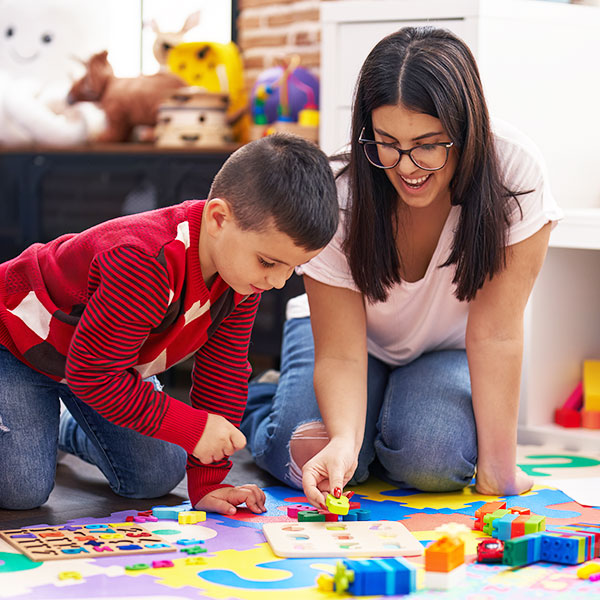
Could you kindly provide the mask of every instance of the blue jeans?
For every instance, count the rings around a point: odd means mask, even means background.
[[[351,484],[365,481],[371,473],[398,487],[440,492],[462,489],[472,481],[477,459],[477,441],[466,352],[462,350],[445,350],[425,354],[403,367],[391,367],[370,355],[368,361],[368,403],[364,439],[358,458],[358,465]],[[290,441],[294,432],[299,426],[321,420],[313,386],[314,347],[309,317],[287,320],[284,329],[280,378],[278,384],[250,382],[248,401],[241,428],[248,441],[248,446],[257,464],[287,485],[299,487],[298,477],[290,469]]]
[[[165,495],[179,483],[185,475],[186,453],[183,448],[113,424],[75,396],[67,385],[59,383],[32,369],[17,359],[4,347],[0,345],[0,508],[11,510],[30,509],[44,504],[53,488],[56,466],[57,448],[75,455],[99,468],[116,494],[131,498],[152,498]],[[69,411],[62,416],[59,430],[60,398]]]

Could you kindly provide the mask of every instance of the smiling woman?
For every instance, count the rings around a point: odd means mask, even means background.
[[[490,119],[475,59],[464,42],[446,29],[406,27],[379,41],[362,65],[353,102],[351,152],[338,158],[338,193],[342,222],[334,239],[318,256],[296,270],[303,275],[311,309],[303,298],[293,303],[284,331],[280,383],[254,382],[249,386],[249,399],[242,427],[258,465],[291,486],[301,487],[314,506],[324,502],[324,492],[363,481],[372,473],[402,488],[411,487],[426,491],[452,491],[468,486],[476,473],[478,491],[485,494],[517,494],[529,489],[533,481],[516,467],[516,432],[523,339],[523,312],[547,248],[550,229],[561,216],[546,182],[545,168],[535,145],[511,125]]]

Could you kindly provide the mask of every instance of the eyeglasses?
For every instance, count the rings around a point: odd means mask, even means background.
[[[362,138],[366,129],[363,126],[358,142],[362,144],[365,155],[368,160],[373,166],[384,169],[390,169],[396,167],[399,163],[403,155],[407,154],[411,160],[417,167],[427,171],[434,171],[442,169],[447,162],[450,148],[453,146],[453,142],[442,142],[415,146],[407,150],[403,150],[399,148],[394,144],[375,141]]]

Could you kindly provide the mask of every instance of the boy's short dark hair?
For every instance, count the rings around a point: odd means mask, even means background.
[[[338,208],[336,188],[333,174],[326,155],[313,143],[294,135],[278,133],[250,142],[233,153],[216,175],[209,193],[209,198],[222,198],[229,203],[240,228],[244,230],[263,231],[273,223],[277,229],[291,238],[295,244],[307,250],[316,250],[326,246],[335,233],[338,223]]]

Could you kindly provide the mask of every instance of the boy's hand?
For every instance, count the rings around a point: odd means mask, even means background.
[[[226,419],[219,415],[209,413],[207,419],[204,431],[200,439],[196,445],[192,454],[204,464],[210,464],[230,456],[235,452],[245,447],[246,443],[246,439],[242,432],[240,431]]]
[[[236,506],[245,503],[248,508],[253,512],[258,514],[266,511],[265,504],[266,498],[264,492],[254,484],[247,484],[236,487],[225,487],[214,490],[205,495],[195,506],[196,509],[211,512],[215,512],[223,514],[232,515],[237,512]]]

